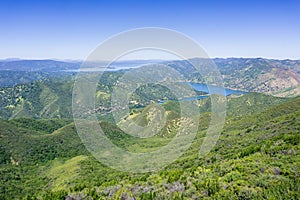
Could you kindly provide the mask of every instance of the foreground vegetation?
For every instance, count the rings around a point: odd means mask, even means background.
[[[205,158],[199,158],[198,152],[203,140],[210,116],[208,99],[199,101],[199,105],[203,108],[201,113],[199,131],[193,143],[187,152],[176,161],[160,171],[143,174],[136,174],[117,171],[105,166],[93,158],[85,148],[77,134],[72,119],[37,119],[27,118],[4,120],[0,121],[0,175],[1,179],[0,192],[0,199],[64,199],[68,196],[77,199],[89,198],[94,199],[155,199],[300,199],[300,183],[299,178],[300,158],[299,154],[300,144],[300,98],[283,99],[252,93],[247,95],[229,100],[228,115],[225,126],[215,147]],[[108,137],[119,146],[133,152],[143,152],[152,150],[166,144],[174,136],[168,127],[156,136],[145,139],[137,139],[124,133],[116,126],[104,117],[100,123]],[[171,127],[178,115],[176,102],[167,102],[163,105],[168,112],[168,121],[167,125]],[[132,111],[132,117],[138,123],[148,123],[145,117],[152,109],[140,108]]]

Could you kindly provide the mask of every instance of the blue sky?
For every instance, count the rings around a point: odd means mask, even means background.
[[[25,1],[3,0],[0,3],[0,22],[1,26],[0,37],[0,59],[14,57],[32,59],[54,58],[61,59],[84,59],[106,38],[125,30],[143,27],[159,27],[173,29],[189,36],[198,42],[207,52],[210,57],[260,57],[286,59],[284,58],[300,59],[300,1],[282,0],[263,1],[249,0],[232,1],[228,0],[220,1],[209,0],[187,1],[156,0],[100,1],[67,0],[55,1],[29,0]]]

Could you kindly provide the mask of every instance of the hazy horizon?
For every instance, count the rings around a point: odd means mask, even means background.
[[[8,61],[6,62],[13,61],[19,61],[44,60],[62,61],[65,62],[83,62],[86,60],[84,59],[69,59],[47,58],[0,58],[0,61]],[[257,59],[276,60],[293,60],[297,61],[300,60],[300,57],[298,58],[293,59],[289,58],[276,58],[258,57],[237,57],[231,56],[233,57],[211,57],[208,59]],[[159,61],[184,60],[186,59],[124,59],[126,60],[120,59],[122,60],[116,60],[117,62],[136,61],[154,61],[152,60]],[[107,62],[104,60],[95,60],[95,62],[99,61],[100,62]],[[200,59],[202,58],[196,57],[196,59]],[[193,58],[187,58],[190,59],[195,59]]]

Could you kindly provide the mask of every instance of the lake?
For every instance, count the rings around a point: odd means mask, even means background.
[[[234,94],[246,94],[247,92],[239,90],[234,90],[226,88],[215,86],[210,85],[208,89],[208,87],[206,84],[200,83],[190,82],[189,84],[194,90],[202,92],[209,93],[206,95],[202,95],[190,97],[180,99],[179,101],[189,101],[202,99],[206,98],[211,94],[218,94],[228,96]],[[167,101],[164,100],[160,100],[159,103],[160,104],[161,104]],[[224,93],[225,91],[225,95]]]
[[[227,96],[233,94],[245,94],[248,92],[238,90],[234,90],[226,88],[219,87],[210,85],[209,89],[208,90],[208,86],[206,84],[190,82],[191,87],[197,91],[200,91],[205,92],[209,94],[219,94],[224,95],[224,89],[225,91],[225,96]],[[210,89],[210,92],[209,90]]]

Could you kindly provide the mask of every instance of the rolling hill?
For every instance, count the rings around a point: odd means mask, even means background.
[[[300,122],[299,71],[300,61],[292,60],[274,60],[258,58],[213,59],[223,77],[225,86],[231,88],[250,92],[246,94],[227,96],[227,108],[225,124],[218,141],[206,157],[199,157],[199,150],[204,141],[211,117],[211,97],[191,101],[199,106],[199,115],[192,117],[199,117],[199,126],[196,136],[188,150],[178,159],[161,170],[147,173],[132,173],[115,170],[97,161],[85,147],[77,133],[72,114],[72,96],[75,73],[64,72],[62,71],[78,67],[76,63],[55,61],[0,61],[0,195],[0,199],[154,199],[300,199],[300,183],[299,179],[300,161]],[[124,150],[137,153],[154,151],[168,144],[176,135],[180,122],[180,111],[179,102],[169,90],[159,85],[148,84],[136,89],[129,102],[130,113],[116,124],[112,116],[114,109],[110,104],[111,94],[115,85],[126,70],[112,72],[105,72],[99,81],[95,95],[96,105],[90,112],[96,113],[103,131],[112,143]],[[121,127],[134,128],[135,123],[143,127],[155,124],[155,119],[158,115],[165,116],[166,122],[157,134],[147,138],[139,138],[126,134]],[[163,63],[177,70],[190,81],[203,82],[201,75],[193,71],[189,61],[168,61]],[[193,61],[202,62],[201,58]],[[187,119],[184,125],[189,126]],[[53,64],[51,68],[46,67]]]
[[[254,103],[253,99],[266,101],[264,109],[257,112],[248,112],[238,117],[234,114],[227,117],[226,123],[218,142],[206,158],[198,158],[198,151],[204,136],[209,116],[209,112],[201,113],[202,123],[196,138],[187,152],[176,161],[161,171],[143,174],[135,174],[117,171],[109,168],[96,161],[85,149],[76,133],[74,125],[70,120],[17,119],[7,120],[0,122],[1,143],[1,152],[0,173],[4,184],[1,185],[1,198],[48,199],[63,199],[68,196],[75,199],[90,198],[127,199],[131,197],[138,199],[176,199],[180,198],[231,199],[299,199],[299,162],[300,139],[299,135],[300,99],[296,98],[277,102],[271,97],[253,93],[246,97],[239,97],[243,103],[245,99]],[[162,134],[150,138],[140,139],[127,135],[114,125],[107,122],[100,122],[106,134],[115,144],[133,152],[150,151],[169,142],[170,138]],[[168,111],[176,113],[176,106],[169,103],[165,106]],[[147,109],[136,114],[145,116],[151,110]],[[176,115],[171,115],[174,117],[169,121],[176,119]],[[234,108],[230,107],[229,111]]]

